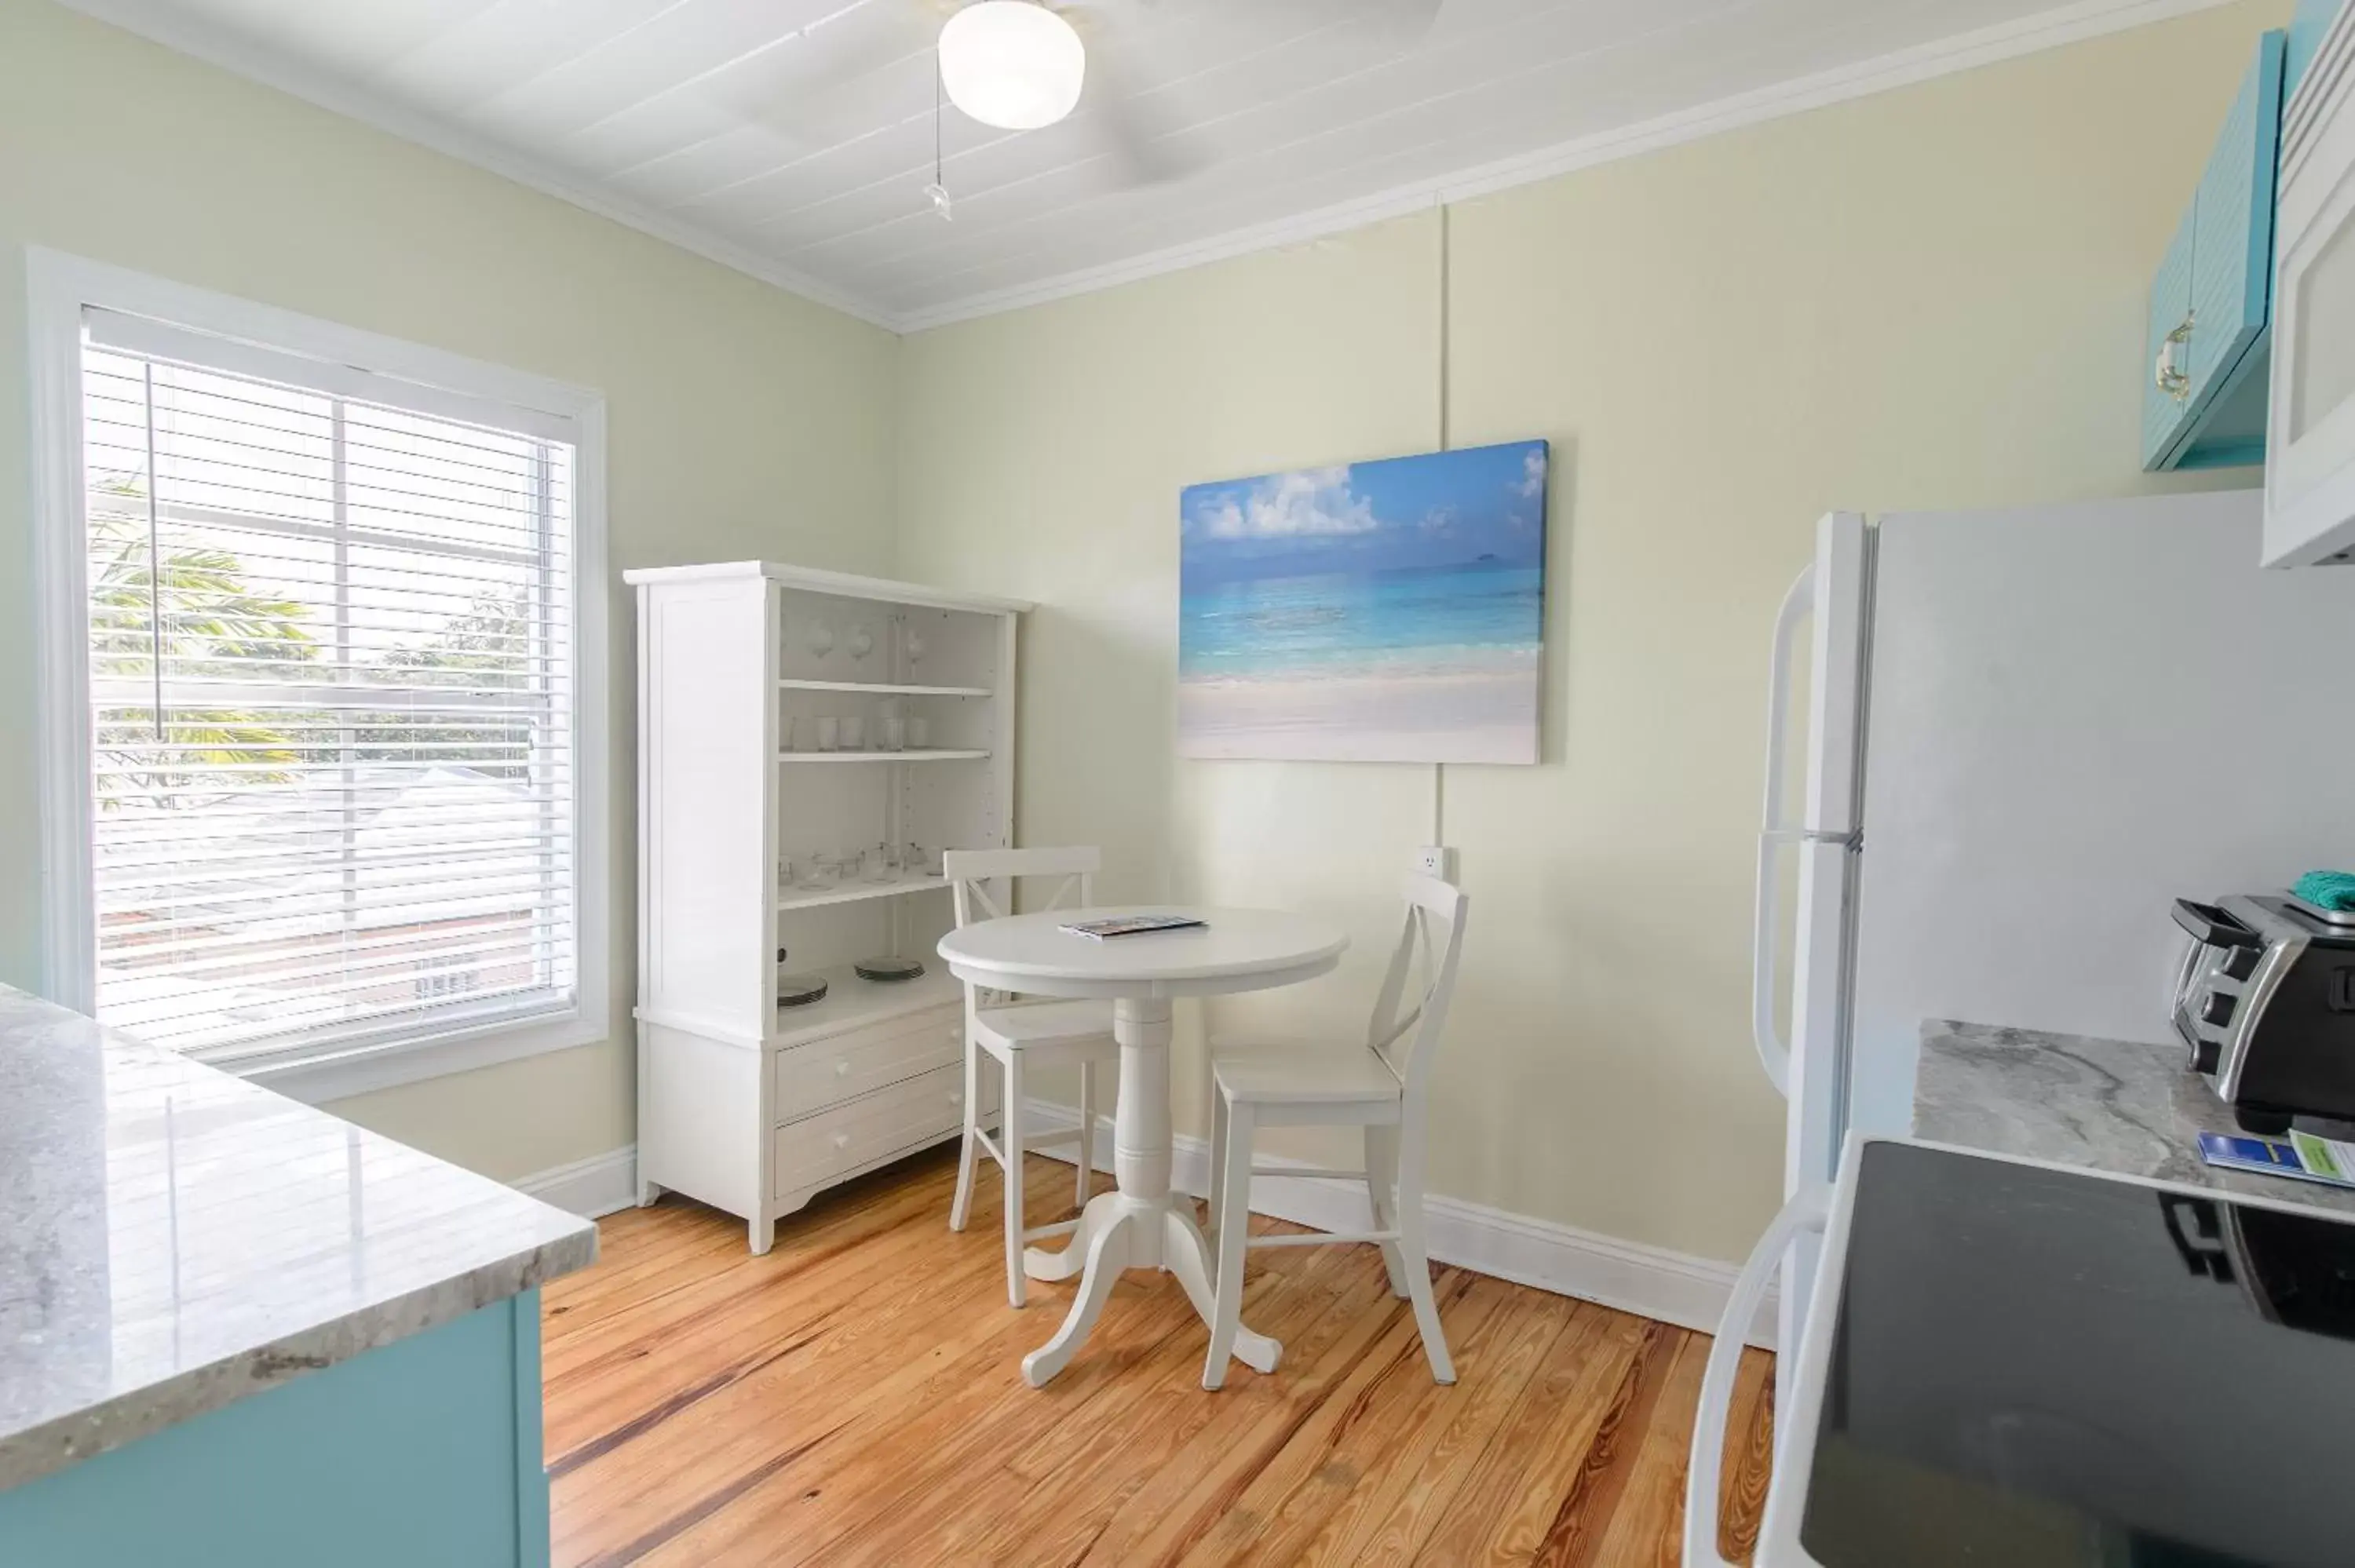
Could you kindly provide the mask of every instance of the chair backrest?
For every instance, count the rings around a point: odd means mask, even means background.
[[[1101,866],[1101,850],[1093,845],[975,851],[950,850],[943,855],[943,876],[952,884],[955,920],[958,927],[1014,913],[1011,878],[1060,875],[1062,879],[1042,909],[1050,911],[1074,905],[1082,907],[1092,902],[1092,877]],[[996,879],[1009,879],[1002,905],[986,885]]]
[[[1095,845],[975,851],[946,851],[942,873],[952,887],[955,922],[958,927],[1014,913],[1014,880],[1027,876],[1061,876],[1043,909],[1050,911],[1073,906],[1084,907],[1092,902],[1092,877],[1101,865],[1101,851]],[[964,987],[968,1022],[979,1009],[1001,1005],[1015,999],[1017,993],[977,987],[969,982]],[[986,884],[1005,878],[1003,906]]]
[[[1401,1080],[1405,1117],[1417,1118],[1457,978],[1468,904],[1467,896],[1451,884],[1423,874],[1410,874],[1404,884],[1405,909],[1401,928],[1369,1026],[1368,1045]],[[1420,958],[1424,980],[1419,991],[1411,989],[1411,978]]]

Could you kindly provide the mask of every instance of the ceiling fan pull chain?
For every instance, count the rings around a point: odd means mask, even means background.
[[[924,191],[934,210],[943,221],[954,221],[952,196],[945,185],[943,156],[943,79],[936,48],[935,54],[935,179]]]

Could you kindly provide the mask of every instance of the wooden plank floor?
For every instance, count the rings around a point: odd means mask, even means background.
[[[773,1252],[751,1257],[741,1222],[675,1198],[602,1222],[602,1261],[544,1291],[546,1420],[556,1563],[570,1565],[1433,1563],[1672,1564],[1678,1562],[1685,1458],[1708,1337],[1450,1267],[1434,1280],[1461,1380],[1451,1389],[1431,1383],[1407,1305],[1391,1297],[1373,1248],[1272,1249],[1251,1255],[1245,1319],[1284,1342],[1283,1365],[1267,1377],[1236,1364],[1218,1395],[1198,1387],[1206,1339],[1172,1279],[1135,1275],[1116,1288],[1092,1340],[1046,1391],[1022,1384],[1018,1360],[1052,1333],[1075,1286],[1031,1284],[1026,1310],[1005,1304],[996,1170],[985,1160],[967,1233],[946,1231],[954,1149],[925,1153],[833,1192],[782,1225]],[[1745,1353],[1726,1469],[1725,1547],[1746,1558],[1763,1494],[1771,1425],[1771,1358]],[[1071,1168],[1034,1157],[1027,1179],[1033,1224],[1073,1213]]]

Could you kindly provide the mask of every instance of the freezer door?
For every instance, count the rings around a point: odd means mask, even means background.
[[[1891,516],[1877,530],[1848,1095],[1849,1127],[1873,1134],[1908,1132],[1922,1022],[1946,1019],[2171,1044],[2168,995],[2179,938],[2168,917],[2173,898],[2282,888],[2307,868],[2355,863],[2355,728],[2346,639],[2355,621],[2355,572],[2278,573],[2256,567],[2260,500],[2254,490],[1973,514]]]
[[[1857,829],[1861,800],[1861,734],[1864,668],[1870,629],[1872,534],[1861,514],[1835,512],[1818,522],[1816,564],[1816,613],[1809,669],[1809,731],[1803,826],[1814,834],[1845,836]]]

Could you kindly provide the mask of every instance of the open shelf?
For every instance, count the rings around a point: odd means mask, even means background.
[[[792,763],[845,763],[986,759],[992,754],[985,749],[933,749],[898,751],[790,751],[778,753],[778,761]]]
[[[925,974],[906,981],[879,982],[859,979],[848,964],[816,970],[829,983],[828,994],[819,1001],[796,1008],[775,1008],[775,1031],[771,1044],[788,1048],[847,1029],[963,1000],[963,986],[935,953],[915,953],[926,965]]]
[[[784,678],[778,681],[780,689],[886,695],[988,698],[993,694],[987,687],[887,683]]]
[[[787,887],[780,891],[777,906],[780,911],[847,903],[945,889],[952,885],[940,876],[918,875],[890,883],[852,881],[824,888]]]

